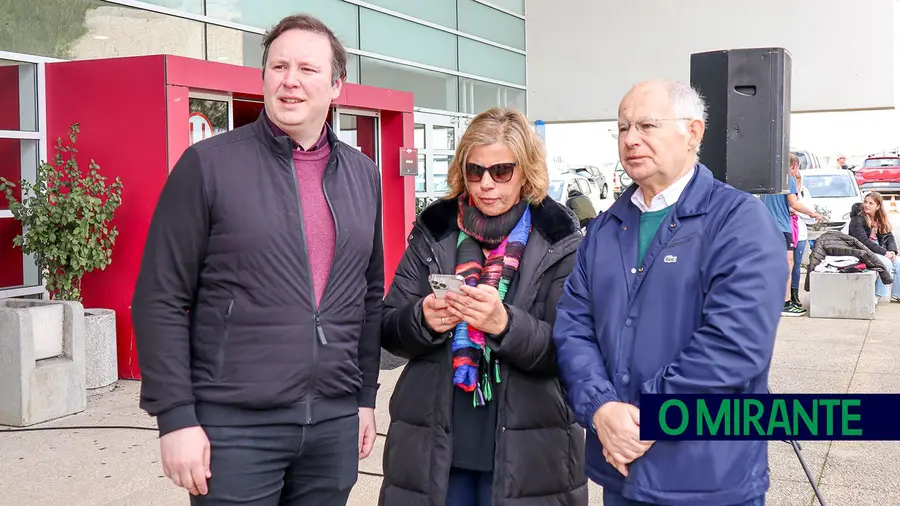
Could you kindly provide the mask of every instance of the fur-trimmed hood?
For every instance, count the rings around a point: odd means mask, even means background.
[[[540,204],[531,204],[532,222],[533,230],[541,235],[552,245],[556,244],[572,235],[580,232],[579,224],[576,216],[570,209],[547,196]],[[456,199],[441,199],[427,206],[419,215],[417,219],[420,226],[429,232],[435,241],[439,241],[448,234],[459,230],[457,223],[458,207]]]

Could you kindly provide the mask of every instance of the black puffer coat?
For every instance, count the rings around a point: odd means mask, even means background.
[[[500,384],[496,386],[494,402],[499,402],[494,467],[494,506],[587,506],[588,492],[584,466],[584,434],[566,403],[556,372],[556,360],[551,335],[557,305],[565,280],[573,268],[576,250],[582,238],[577,220],[571,211],[549,198],[531,208],[533,229],[517,274],[517,287],[511,303],[506,303],[511,315],[508,331],[501,341],[486,339],[502,363]],[[456,264],[457,210],[456,200],[440,200],[421,212],[385,301],[382,345],[388,352],[410,360],[397,382],[389,406],[391,420],[384,452],[384,478],[379,501],[380,506],[445,506],[452,454],[452,355],[449,331],[438,338],[423,326],[421,300],[431,292],[427,278],[430,273],[452,274]]]
[[[880,277],[883,284],[888,285],[893,283],[892,273],[885,268],[883,263],[864,244],[854,237],[837,231],[827,231],[815,240],[815,245],[810,254],[805,283],[805,290],[810,291],[810,277],[819,263],[825,260],[825,256],[852,256],[857,258],[866,265],[867,269],[876,272]]]
[[[881,233],[877,233],[878,244],[870,239],[871,230],[862,211],[862,205],[856,202],[851,209],[851,219],[849,225],[849,235],[857,239],[871,251],[874,253],[884,256],[888,251],[899,252],[895,238],[892,232]]]

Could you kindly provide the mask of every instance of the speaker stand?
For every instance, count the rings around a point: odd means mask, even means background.
[[[815,479],[812,474],[802,453],[802,449],[799,443],[794,440],[784,440],[782,441],[791,445],[802,467],[813,490],[820,505],[821,506],[827,506],[816,484]],[[772,394],[771,389],[768,389],[769,394]]]

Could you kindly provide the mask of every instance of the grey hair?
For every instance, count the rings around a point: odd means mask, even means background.
[[[700,120],[705,126],[707,122],[707,106],[704,99],[698,91],[689,85],[679,82],[667,82],[666,86],[676,117],[684,119],[688,121]],[[681,133],[687,133],[687,126],[686,122],[680,121],[676,123]],[[702,143],[702,139],[695,148],[695,156],[699,156]]]

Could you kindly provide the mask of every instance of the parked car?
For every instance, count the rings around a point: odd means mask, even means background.
[[[569,195],[569,191],[574,189],[579,191],[590,199],[595,210],[598,214],[606,208],[602,205],[601,190],[589,179],[574,172],[551,172],[550,177],[550,183],[548,193],[553,200],[565,205]]]
[[[609,185],[608,185],[605,177],[599,168],[595,166],[585,165],[570,165],[568,168],[576,173],[589,179],[600,189],[600,199],[606,199],[609,193]]]
[[[808,150],[791,150],[791,153],[798,157],[800,164],[800,169],[801,171],[817,169],[823,169],[824,167],[817,156]]]
[[[876,191],[880,193],[900,193],[900,157],[896,156],[881,156],[877,157],[870,157],[865,160],[861,166],[855,169],[855,174],[856,180],[860,188],[864,191]]]
[[[621,163],[617,162],[613,171],[613,195],[616,200],[620,195],[626,191],[633,181],[625,171]]]
[[[809,169],[802,172],[803,184],[812,205],[829,211],[830,220],[825,224],[826,228],[841,231],[850,219],[850,212],[853,204],[862,202],[864,198],[863,193],[857,184],[852,172],[844,169]]]

